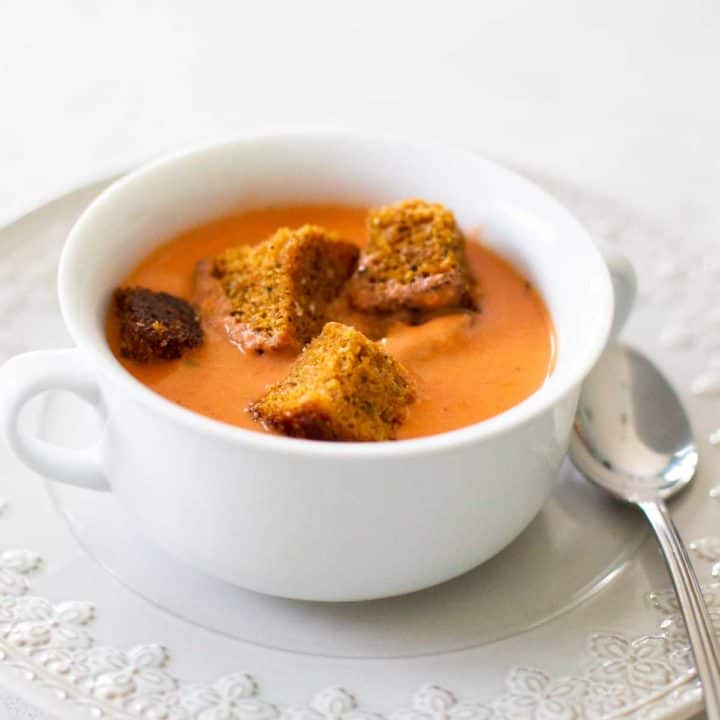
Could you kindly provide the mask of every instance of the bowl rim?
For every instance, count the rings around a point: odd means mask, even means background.
[[[583,381],[605,348],[610,332],[615,304],[612,283],[607,265],[588,232],[565,206],[530,180],[474,151],[439,141],[405,135],[347,130],[304,128],[240,134],[192,145],[161,157],[143,165],[113,182],[92,201],[72,226],[62,251],[58,272],[58,290],[61,312],[70,336],[107,381],[117,386],[148,409],[195,432],[263,450],[304,457],[336,459],[385,459],[423,455],[452,450],[489,439],[523,425],[552,408]],[[392,143],[440,151],[450,156],[471,156],[494,172],[531,191],[560,214],[577,235],[584,239],[589,252],[596,256],[602,307],[598,317],[595,339],[578,362],[573,363],[573,371],[560,378],[554,373],[534,392],[519,403],[495,416],[464,427],[432,435],[395,441],[363,442],[330,442],[292,438],[249,430],[205,416],[174,403],[142,384],[121,365],[107,347],[101,352],[75,316],[75,310],[67,292],[79,254],[75,240],[85,226],[93,221],[93,213],[129,185],[137,183],[159,168],[193,156],[233,146],[275,140],[282,141],[316,139]]]

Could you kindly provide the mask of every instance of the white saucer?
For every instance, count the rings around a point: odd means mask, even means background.
[[[176,559],[143,535],[111,494],[99,493],[48,482],[48,490],[83,548],[119,580],[156,605],[199,626],[266,647],[318,655],[345,657],[398,657],[443,652],[481,645],[524,632],[569,610],[605,586],[633,556],[648,533],[633,511],[619,506],[582,480],[568,465],[553,497],[527,531],[501,554],[465,576],[423,592],[380,601],[348,603],[316,603],[292,601],[260,595],[207,576]],[[42,417],[44,438],[57,443],[80,446],[91,442],[96,420],[94,412],[66,394],[52,395]]]
[[[566,470],[553,498],[529,530],[501,555],[461,579],[415,595],[380,602],[327,605],[270,599],[212,580],[171,558],[143,538],[110,495],[50,485],[27,472],[0,447],[0,493],[8,502],[0,523],[0,680],[13,692],[61,716],[108,718],[187,720],[245,719],[362,720],[380,715],[394,720],[595,719],[615,717],[686,717],[700,709],[700,695],[690,665],[684,634],[659,555],[651,541],[638,546],[647,533],[638,516],[616,507]],[[686,539],[696,541],[694,555],[720,627],[720,589],[710,574],[720,559],[720,507],[710,493],[720,482],[720,452],[706,440],[720,421],[720,406],[711,395],[720,367],[720,330],[705,305],[719,279],[720,266],[710,265],[712,245],[680,245],[609,203],[563,186],[551,186],[598,234],[622,246],[638,266],[644,289],[642,302],[628,330],[629,339],[653,354],[683,392],[701,443],[702,465],[696,486],[672,506]],[[59,248],[69,225],[104,182],[57,200],[0,232],[0,354],[67,343],[55,305],[53,278]],[[79,444],[90,430],[85,412],[73,399],[58,394],[30,412],[27,422],[41,423],[45,435]]]

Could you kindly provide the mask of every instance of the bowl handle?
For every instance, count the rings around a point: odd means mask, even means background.
[[[600,249],[603,255],[609,271],[613,286],[614,296],[614,314],[610,334],[611,338],[616,338],[622,330],[633,308],[637,293],[637,279],[635,271],[629,260],[623,254],[601,245]]]
[[[0,423],[12,451],[31,469],[46,477],[73,485],[100,490],[110,489],[101,465],[99,444],[83,449],[69,449],[45,442],[29,434],[19,426],[19,417],[22,409],[28,401],[40,393],[51,390],[68,390],[92,405],[104,420],[105,412],[99,387],[86,365],[78,348],[30,352],[13,357],[0,368]]]

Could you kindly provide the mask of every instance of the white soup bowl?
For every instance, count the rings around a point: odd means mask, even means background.
[[[88,207],[69,234],[59,269],[59,293],[64,319],[77,348],[29,353],[12,358],[1,370],[2,422],[10,446],[29,467],[53,480],[113,493],[149,537],[200,570],[240,586],[275,595],[312,600],[353,600],[395,595],[424,588],[462,574],[500,551],[530,523],[550,494],[566,452],[580,386],[608,342],[614,322],[619,327],[629,311],[634,290],[633,271],[622,258],[603,256],[575,218],[559,203],[525,179],[477,155],[432,143],[350,133],[303,132],[241,138],[177,154],[136,171],[113,184]],[[105,319],[113,288],[155,247],[182,231],[228,213],[258,207],[309,203],[373,205],[417,196],[449,206],[463,228],[480,227],[484,242],[516,265],[542,293],[556,328],[557,364],[546,384],[520,404],[487,421],[436,436],[384,443],[327,443],[293,439],[244,430],[195,414],[161,397],[134,379],[114,357],[105,338]],[[105,422],[100,442],[80,451],[51,445],[18,428],[18,416],[27,399],[48,389],[68,389],[97,407]]]

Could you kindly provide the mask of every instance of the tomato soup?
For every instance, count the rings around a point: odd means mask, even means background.
[[[508,262],[478,242],[468,239],[466,249],[468,264],[479,289],[480,311],[449,313],[415,326],[385,320],[375,328],[386,350],[408,369],[417,385],[417,397],[397,435],[398,439],[421,437],[460,428],[492,417],[521,402],[543,384],[554,365],[554,329],[544,301],[528,281]],[[284,353],[246,353],[230,342],[223,329],[206,322],[204,344],[180,359],[161,362],[142,363],[119,356],[119,332],[116,318],[109,316],[106,336],[119,361],[136,379],[164,397],[194,412],[250,430],[267,432],[245,409],[263,395],[268,385],[280,381],[286,374],[295,357]],[[196,263],[232,246],[262,241],[280,227],[298,227],[307,223],[323,226],[362,246],[365,238],[366,207],[307,206],[251,211],[216,220],[186,232],[157,248],[124,279],[124,286],[139,286],[193,300]],[[347,309],[339,320],[368,332],[371,320]]]

